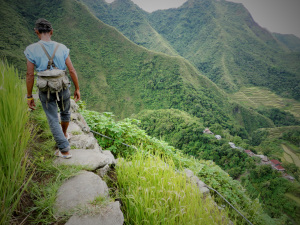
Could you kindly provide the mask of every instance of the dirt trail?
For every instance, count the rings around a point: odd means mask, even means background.
[[[293,160],[294,164],[300,168],[300,160],[298,156],[289,148],[285,145],[283,144],[282,143],[282,147],[287,155],[289,155]]]

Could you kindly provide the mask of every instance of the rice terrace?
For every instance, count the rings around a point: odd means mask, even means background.
[[[300,159],[298,155],[299,155],[299,153],[297,154],[294,152],[292,148],[286,145],[282,144],[282,147],[284,151],[284,159],[290,163],[294,163],[296,166],[300,167]]]
[[[263,88],[257,87],[244,87],[240,89],[240,91],[235,93],[231,97],[238,102],[247,106],[252,107],[256,109],[261,107],[276,108],[289,112],[299,119],[300,117],[300,104],[298,101],[291,99],[284,98],[277,95],[275,93]]]

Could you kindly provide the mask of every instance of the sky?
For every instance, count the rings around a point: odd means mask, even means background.
[[[227,0],[233,2],[242,3],[248,10],[251,14],[254,19],[260,26],[265,28],[271,32],[275,32],[285,34],[294,34],[300,38],[300,0]],[[160,9],[176,8],[181,6],[181,5],[188,0],[131,0],[136,4],[145,11],[150,12]],[[112,2],[115,0],[105,0],[108,2]]]

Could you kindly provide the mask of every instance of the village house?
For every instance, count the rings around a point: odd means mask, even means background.
[[[256,155],[250,150],[244,150],[244,152],[248,154],[248,156],[252,157],[252,156]]]
[[[221,136],[219,135],[215,135],[215,137],[217,140],[221,140]]]
[[[281,163],[277,160],[270,160],[271,162],[271,166],[275,169],[279,171],[285,171],[285,170],[281,165]]]
[[[212,134],[214,133],[210,131],[209,128],[205,128],[203,132],[205,134]]]
[[[254,155],[257,157],[261,158],[262,164],[271,164],[271,163],[268,158],[267,156],[263,155]]]
[[[229,142],[228,144],[229,144],[231,148],[236,149],[237,148],[233,142]]]

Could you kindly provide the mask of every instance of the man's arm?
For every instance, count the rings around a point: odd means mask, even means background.
[[[65,62],[67,67],[68,67],[68,68],[70,75],[75,87],[74,96],[75,101],[78,102],[76,101],[80,100],[80,95],[79,84],[77,74],[75,68],[74,68],[70,58],[70,56],[68,56]]]
[[[35,110],[35,105],[34,100],[32,96],[32,91],[34,83],[34,64],[27,60],[27,70],[26,77],[27,95],[27,103],[30,109]]]

